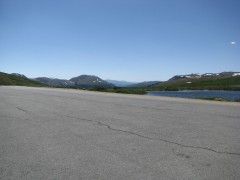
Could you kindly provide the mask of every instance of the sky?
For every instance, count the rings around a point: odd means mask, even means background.
[[[201,73],[231,71],[240,71],[240,0],[235,0],[0,0],[0,71],[8,73],[21,73],[30,78],[41,77],[48,77],[64,79],[69,79],[83,74],[96,75],[103,79],[123,80],[137,82],[155,80],[166,80],[175,75],[195,73]]]

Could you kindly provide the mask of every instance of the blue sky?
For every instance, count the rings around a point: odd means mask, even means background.
[[[177,74],[200,73],[230,71],[240,71],[240,0],[234,0],[40,0],[0,0],[0,71],[10,73],[16,72],[24,74],[30,78],[43,76],[68,79],[83,74],[96,75],[104,79],[126,80],[131,81],[166,80]]]

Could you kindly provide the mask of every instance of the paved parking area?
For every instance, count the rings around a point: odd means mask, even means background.
[[[0,86],[0,179],[15,179],[72,180],[80,179],[123,180],[129,179],[133,180],[186,179],[212,179],[221,180],[232,179],[236,180],[240,178],[240,103],[212,102],[208,101],[132,95],[128,95],[61,89]]]

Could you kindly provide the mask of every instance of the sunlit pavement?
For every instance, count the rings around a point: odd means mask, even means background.
[[[12,87],[0,86],[0,179],[41,179],[46,180],[55,179],[59,180],[64,179],[110,179],[134,179],[139,180],[158,179],[215,179],[219,180],[234,179],[240,179],[240,103],[214,102],[197,100],[131,95],[126,95],[73,90],[44,88]]]

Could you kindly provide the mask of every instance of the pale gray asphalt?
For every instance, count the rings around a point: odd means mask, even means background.
[[[168,179],[214,179],[218,180],[235,179],[240,179],[240,105],[236,103],[224,103],[195,100],[188,100],[180,99],[99,93],[85,91],[39,88],[15,87],[2,87],[0,89],[0,179],[8,179],[51,180],[104,179],[110,180],[121,179],[151,180]]]

